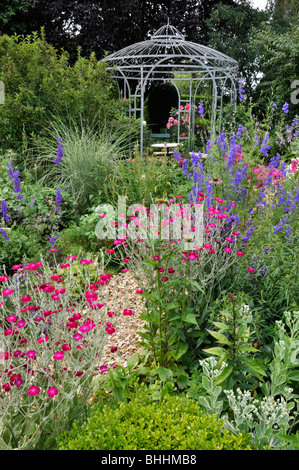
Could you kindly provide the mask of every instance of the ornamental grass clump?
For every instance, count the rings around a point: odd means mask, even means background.
[[[64,429],[75,419],[81,417],[92,389],[94,375],[100,371],[102,353],[106,337],[115,332],[115,326],[106,315],[104,300],[101,296],[102,290],[109,280],[110,275],[103,272],[104,266],[96,260],[81,260],[74,269],[72,265],[73,257],[69,257],[66,264],[57,265],[53,268],[43,262],[12,266],[15,273],[10,279],[7,275],[1,276],[0,280],[3,284],[0,296],[0,343],[1,347],[0,368],[1,383],[0,392],[0,448],[5,449],[48,449],[52,447],[59,432]],[[97,274],[96,282],[94,272],[91,279],[89,269],[90,265]]]

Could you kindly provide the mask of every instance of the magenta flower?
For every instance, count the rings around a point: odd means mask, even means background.
[[[132,310],[126,309],[123,311],[123,315],[128,316],[132,316]]]
[[[30,387],[29,388],[27,394],[29,395],[36,396],[39,392],[40,394],[40,388],[36,386],[32,386]]]
[[[74,335],[73,334],[73,338],[77,341],[78,341],[83,338],[83,335],[82,335],[78,333]]]
[[[4,289],[2,293],[3,296],[5,297],[10,295],[14,293],[14,290],[10,289]]]
[[[52,398],[57,395],[58,395],[58,391],[56,387],[52,387],[50,388],[49,388],[47,392],[48,396]]]
[[[55,353],[53,357],[54,360],[63,360],[64,358],[64,352],[60,351],[59,351]]]
[[[38,340],[37,340],[39,344],[41,344],[48,341],[49,338],[47,336],[43,336],[43,337],[38,338]]]
[[[109,334],[113,334],[115,332],[115,328],[111,327],[112,326],[107,326],[105,329],[105,331]]]
[[[16,322],[18,318],[16,315],[10,315],[6,318],[7,322]]]
[[[22,297],[20,300],[24,303],[31,301],[31,299],[30,295],[25,295],[27,296]]]
[[[31,359],[36,359],[36,352],[33,350],[29,350],[26,354],[27,357]]]
[[[14,383],[18,388],[24,383],[21,379],[22,378],[17,378]]]
[[[213,248],[212,247],[212,245],[208,243],[204,245],[204,248],[209,249]]]

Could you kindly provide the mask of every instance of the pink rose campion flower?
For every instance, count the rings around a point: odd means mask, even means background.
[[[47,336],[43,336],[43,337],[38,338],[38,340],[37,340],[39,344],[41,344],[47,342],[49,338]]]
[[[123,315],[128,316],[132,316],[132,312],[133,314],[132,310],[128,309],[124,309],[123,314]]]
[[[32,396],[36,396],[39,392],[40,394],[40,388],[36,386],[32,386],[30,387],[29,388],[27,394]]]
[[[34,350],[30,350],[26,353],[26,357],[30,358],[31,359],[36,359],[36,352]]]
[[[10,315],[6,318],[7,322],[16,322],[18,319],[19,318],[15,315]]]
[[[58,395],[58,391],[56,387],[52,387],[48,389],[47,393],[50,398],[54,398],[53,397]]]
[[[2,293],[3,296],[6,297],[14,293],[14,290],[10,289],[4,289]]]
[[[57,352],[53,355],[53,359],[56,360],[63,360],[64,358],[64,352],[60,351]]]

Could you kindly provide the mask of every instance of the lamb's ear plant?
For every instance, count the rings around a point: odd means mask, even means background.
[[[269,365],[269,379],[259,384],[262,394],[239,389],[235,392],[231,390],[223,390],[227,397],[230,412],[221,417],[225,420],[225,427],[235,433],[249,431],[252,438],[252,444],[259,449],[268,448],[275,449],[298,448],[298,437],[290,433],[298,423],[298,396],[290,385],[296,386],[297,390],[299,364],[297,359],[298,349],[299,319],[299,312],[294,312],[285,312],[284,321],[276,321],[276,335],[274,343],[273,358]]]
[[[295,387],[298,391],[299,373],[299,311],[286,311],[284,314],[283,320],[276,321],[274,348],[273,351],[273,358],[269,365],[269,380],[263,383],[261,388],[265,396],[271,396],[275,397],[283,395],[284,397],[286,386]]]
[[[202,368],[201,379],[201,385],[205,395],[195,396],[193,397],[197,399],[201,407],[209,414],[214,414],[220,417],[223,410],[225,396],[224,398],[223,393],[222,386],[216,385],[218,377],[220,376],[227,365],[224,361],[219,369],[217,361],[214,357],[209,357],[209,358],[202,360],[199,362]]]
[[[216,340],[217,345],[202,351],[214,356],[219,357],[218,364],[219,368],[225,361],[226,364],[221,373],[216,380],[216,386],[224,382],[231,388],[236,384],[245,388],[256,388],[258,384],[257,380],[260,380],[267,375],[261,362],[252,355],[259,352],[257,348],[253,346],[254,340],[254,331],[251,330],[253,319],[248,305],[244,304],[242,298],[238,299],[234,294],[228,293],[227,300],[218,315],[218,321],[212,321],[216,330],[207,330]],[[253,376],[256,380],[251,380]]]

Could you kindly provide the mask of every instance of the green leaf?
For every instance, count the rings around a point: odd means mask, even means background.
[[[134,355],[129,358],[127,362],[127,366],[130,372],[138,363],[138,353],[135,353]]]
[[[267,376],[267,375],[263,368],[253,359],[246,357],[242,357],[242,362],[247,365],[250,369],[259,374],[263,376]]]
[[[184,318],[184,322],[193,324],[197,326],[198,326],[197,319],[196,315],[194,314],[188,313],[190,314],[187,314]]]
[[[229,341],[226,336],[221,333],[210,330],[207,330],[211,335],[219,341],[219,343],[229,345],[227,346],[232,346],[232,342]]]
[[[299,450],[299,436],[298,434],[294,435],[289,435],[281,434],[276,436],[284,440],[289,443],[294,447]]]
[[[240,346],[238,349],[238,351],[243,352],[258,352],[259,350],[252,346],[248,344],[247,344]]]
[[[173,378],[173,372],[169,369],[164,368],[160,366],[154,370],[154,372],[158,373],[159,377],[162,382],[166,382],[168,380],[172,380]]]
[[[233,370],[233,367],[228,365],[229,366],[224,367],[224,368],[220,374],[218,376],[215,382],[215,385],[218,385],[222,383],[226,378],[230,376]]]
[[[223,323],[219,322],[213,322],[213,325],[217,327],[221,332],[226,331],[230,331],[230,326],[227,325]]]
[[[189,280],[188,283],[189,284],[194,286],[195,287],[204,294],[205,293],[203,289],[198,282],[197,282],[193,280]]]
[[[171,303],[166,305],[164,308],[165,311],[171,310],[177,308],[181,307],[179,306],[181,305],[177,302],[175,303]]]
[[[210,391],[211,393],[212,389],[212,383],[210,379],[209,379],[205,376],[203,376],[202,379],[202,384],[204,388],[206,391]]]
[[[299,370],[295,370],[288,372],[288,378],[293,381],[299,381]]]
[[[172,351],[172,353],[173,357],[177,360],[184,355],[187,351],[189,347],[188,343],[184,342],[180,342],[179,345],[179,349],[174,351]]]
[[[224,353],[226,353],[225,349],[220,347],[214,347],[207,349],[203,349],[203,351],[208,353],[214,355],[221,357]]]
[[[179,387],[182,389],[186,388],[188,384],[189,376],[184,370],[185,369],[180,369],[177,373],[176,375],[176,379]]]

